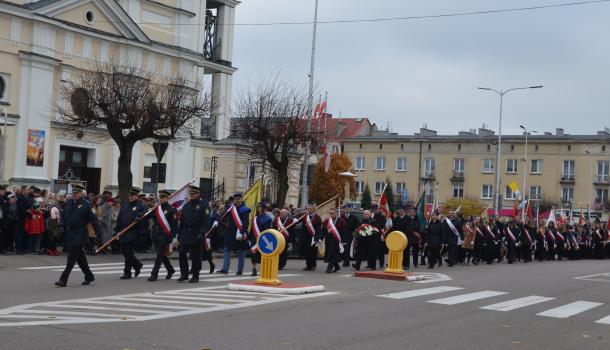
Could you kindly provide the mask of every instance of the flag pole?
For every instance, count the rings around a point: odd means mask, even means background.
[[[160,204],[157,204],[140,217],[134,221],[125,228],[116,234],[109,240],[101,246],[95,251],[95,254],[99,254],[100,252],[104,250],[114,241],[118,239],[137,224],[151,213],[155,211]],[[169,198],[171,198],[188,186],[192,184],[197,179],[192,179],[192,180],[172,193]]]
[[[316,211],[318,207],[322,207],[334,200],[339,196],[337,195],[333,196],[333,197],[319,205],[318,204],[314,210],[314,212]],[[308,213],[304,213],[304,214],[300,216],[297,220],[298,221],[292,221],[294,222],[290,224],[285,227],[286,230],[294,225],[298,222],[302,220],[304,217],[308,215]]]

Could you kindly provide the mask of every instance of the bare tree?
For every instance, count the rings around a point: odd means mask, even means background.
[[[195,123],[202,117],[210,112],[210,98],[202,92],[200,83],[190,83],[187,77],[176,75],[169,77],[160,76],[133,66],[113,62],[108,64],[94,63],[91,69],[76,72],[62,89],[60,93],[66,103],[58,108],[58,122],[65,128],[81,131],[92,128],[104,128],[119,148],[118,169],[119,196],[125,200],[132,185],[131,163],[133,147],[139,141],[150,139],[170,142],[183,140],[189,137],[191,130],[197,130]]]
[[[279,207],[284,205],[289,187],[289,172],[291,163],[300,161],[299,155],[307,141],[311,141],[315,148],[315,139],[312,134],[306,132],[305,117],[308,111],[307,94],[305,89],[280,80],[276,77],[259,83],[253,88],[237,97],[235,104],[234,116],[237,117],[234,127],[235,134],[250,145],[252,155],[266,161],[277,173],[278,185],[276,202]]]

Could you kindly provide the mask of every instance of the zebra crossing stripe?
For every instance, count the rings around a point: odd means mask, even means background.
[[[464,289],[460,287],[442,286],[438,286],[440,287],[425,288],[394,293],[379,295],[377,296],[381,297],[393,299],[403,299],[415,297],[435,294]]]
[[[571,303],[536,314],[539,316],[558,318],[568,318],[581,313],[602,305],[602,303],[583,301],[578,301]]]
[[[454,305],[473,301],[488,298],[507,294],[506,292],[490,291],[483,291],[479,292],[464,294],[451,297],[433,300],[428,301],[426,302],[447,305]]]
[[[19,268],[17,269],[26,270],[45,270],[56,269],[61,268],[61,269],[65,268],[65,264],[63,265],[46,266],[26,267]],[[125,264],[123,263],[98,263],[96,264],[89,264],[90,268],[106,266],[121,266]]]
[[[499,303],[481,307],[481,309],[497,311],[510,311],[537,304],[556,299],[554,298],[538,296],[533,295],[535,296],[531,296],[510,300]]]

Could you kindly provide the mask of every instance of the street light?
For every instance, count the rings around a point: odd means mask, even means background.
[[[500,214],[499,213],[500,205],[499,199],[500,193],[499,185],[500,187],[500,171],[499,173],[500,165],[501,147],[502,125],[502,117],[503,99],[504,95],[509,92],[517,90],[534,89],[542,88],[542,85],[533,86],[513,88],[506,90],[498,90],[490,88],[482,87],[478,87],[479,90],[484,90],[494,92],[500,96],[499,122],[498,141],[497,153],[496,166],[496,173],[495,194],[494,204],[496,215]]]
[[[520,128],[524,130],[525,134],[525,142],[524,157],[523,178],[523,199],[525,200],[526,183],[527,175],[527,156],[528,134],[531,133],[537,133],[537,131],[533,130],[528,132],[528,130],[522,125],[520,125]],[[522,211],[522,223],[525,224],[525,205]]]
[[[592,175],[593,163],[592,153],[590,151],[586,150],[585,149],[585,153],[589,156],[590,161],[589,178],[589,189],[588,202],[587,209],[588,217],[590,220],[591,216],[590,209],[591,204],[592,188],[592,183],[593,179]]]

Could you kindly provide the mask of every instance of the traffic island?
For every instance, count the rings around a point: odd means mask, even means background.
[[[242,291],[275,294],[298,295],[322,292],[326,290],[323,285],[312,285],[303,283],[285,282],[275,285],[266,285],[258,283],[255,281],[244,281],[242,282],[231,283],[227,285],[227,289],[237,291]]]

